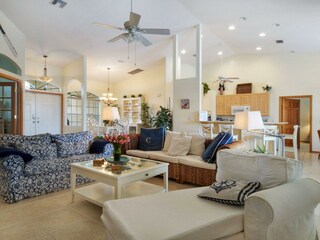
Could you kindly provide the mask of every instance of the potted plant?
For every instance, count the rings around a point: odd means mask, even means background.
[[[273,88],[271,86],[267,85],[265,86],[263,86],[262,89],[267,92],[268,92]]]
[[[203,95],[205,96],[208,92],[209,91],[211,90],[208,84],[209,83],[203,82],[202,81],[203,89]]]
[[[140,118],[141,116],[142,127],[147,128],[151,128],[152,126],[152,120],[153,120],[150,114],[150,107],[148,103],[142,103],[141,106],[141,111]]]
[[[172,114],[170,110],[170,109],[165,108],[161,106],[160,105],[160,110],[157,112],[155,117],[154,118],[154,122],[153,126],[156,127],[163,127],[167,130],[172,130]]]

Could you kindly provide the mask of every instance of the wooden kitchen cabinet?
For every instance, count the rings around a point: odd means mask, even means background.
[[[231,115],[231,107],[234,106],[250,106],[250,110],[253,111],[260,111],[262,116],[268,116],[269,114],[269,97],[268,93],[254,93],[250,94],[245,94],[223,95],[217,95],[216,98],[216,115]]]

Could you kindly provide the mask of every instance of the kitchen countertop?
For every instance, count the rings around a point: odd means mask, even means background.
[[[234,121],[199,121],[200,123],[205,124],[211,124],[209,123],[218,124],[234,124]],[[264,122],[265,125],[284,125],[288,124],[288,122]]]

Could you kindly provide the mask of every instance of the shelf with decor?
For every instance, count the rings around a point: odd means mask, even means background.
[[[126,119],[129,122],[130,126],[137,125],[135,124],[141,123],[141,119],[140,115],[141,111],[141,103],[143,102],[143,98],[141,97],[137,97],[139,98],[124,98],[122,101],[122,118]]]

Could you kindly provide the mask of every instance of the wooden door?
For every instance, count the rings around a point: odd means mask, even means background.
[[[233,97],[232,99],[232,95],[226,95],[225,98],[225,104],[224,115],[231,115],[231,111],[232,101]]]
[[[261,115],[264,116],[268,116],[269,114],[269,94],[265,93],[261,94],[260,95],[260,107]]]
[[[282,106],[282,118],[284,122],[288,122],[288,124],[284,125],[282,129],[283,133],[286,134],[293,134],[293,126],[296,125],[300,125],[300,100],[294,99],[283,99]],[[298,130],[297,143],[299,149],[300,147],[300,135]],[[286,140],[286,146],[292,146],[292,140]]]
[[[259,111],[261,110],[260,107],[261,104],[260,103],[261,99],[259,94],[251,94],[251,98],[250,111]]]
[[[231,100],[231,106],[241,106],[241,96],[239,95],[232,95]]]
[[[3,134],[17,134],[17,123],[16,118],[17,120],[16,103],[16,83],[14,82],[0,82],[0,133]]]
[[[251,95],[249,94],[241,94],[241,105],[244,106],[251,106]]]

